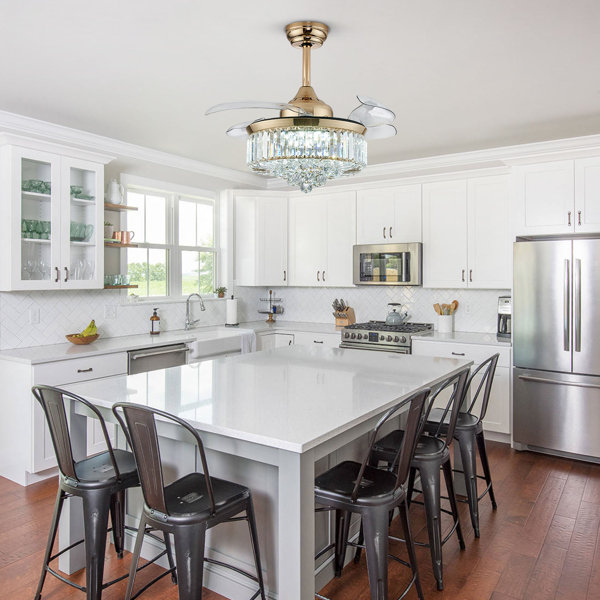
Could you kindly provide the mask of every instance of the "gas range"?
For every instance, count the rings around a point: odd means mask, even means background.
[[[397,325],[386,325],[384,321],[371,321],[364,323],[358,323],[344,327],[341,333],[341,348],[351,348],[393,352],[411,354],[411,338],[413,334],[433,331],[433,324],[425,323],[412,323],[408,322]]]

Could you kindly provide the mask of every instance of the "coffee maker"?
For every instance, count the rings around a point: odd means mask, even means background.
[[[498,308],[497,331],[497,338],[511,338],[512,299],[511,296],[500,296],[498,299]]]

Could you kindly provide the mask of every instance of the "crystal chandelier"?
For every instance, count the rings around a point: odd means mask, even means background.
[[[226,132],[232,136],[247,136],[247,165],[253,172],[285,179],[290,186],[298,186],[302,192],[309,193],[316,187],[323,186],[328,180],[360,172],[367,164],[367,138],[379,138],[390,137],[396,134],[396,128],[391,123],[395,117],[394,113],[379,103],[366,97],[358,97],[361,105],[350,114],[348,119],[335,118],[331,107],[318,98],[310,82],[311,68],[311,49],[320,47],[326,39],[329,31],[328,26],[320,22],[304,21],[290,24],[286,28],[286,34],[292,46],[302,48],[302,85],[293,99],[288,103],[256,102],[236,102],[217,105],[208,110],[207,114],[224,110],[248,108],[280,109],[280,117],[261,119],[232,126]]]

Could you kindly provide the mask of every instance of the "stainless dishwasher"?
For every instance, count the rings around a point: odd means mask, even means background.
[[[185,343],[178,343],[169,345],[159,346],[134,350],[128,352],[128,374],[135,374],[187,364],[189,349]]]

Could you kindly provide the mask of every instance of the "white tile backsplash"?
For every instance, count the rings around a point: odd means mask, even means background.
[[[81,331],[94,318],[103,338],[148,333],[153,306],[159,307],[162,330],[182,329],[185,321],[185,302],[127,303],[125,292],[105,290],[10,292],[0,294],[0,349],[7,349],[65,342],[65,334]],[[280,288],[272,291],[281,299],[286,312],[276,318],[281,321],[322,322],[328,323],[333,321],[331,304],[334,298],[342,298],[355,309],[358,321],[385,320],[388,302],[399,302],[405,305],[413,322],[436,322],[432,304],[458,300],[459,308],[455,316],[455,330],[494,333],[496,328],[497,297],[510,293],[505,290],[442,290],[417,287],[375,287],[356,288]],[[258,320],[267,317],[258,313],[259,308],[266,308],[267,304],[258,299],[269,295],[264,288],[237,287],[239,322]],[[192,305],[194,318],[200,319],[199,325],[216,325],[225,323],[225,300],[212,300],[205,301],[206,311],[201,312],[196,299]],[[30,309],[39,310],[39,323],[30,323]],[[105,314],[110,315],[114,306],[117,318],[105,318]],[[106,305],[112,308],[105,312]]]

